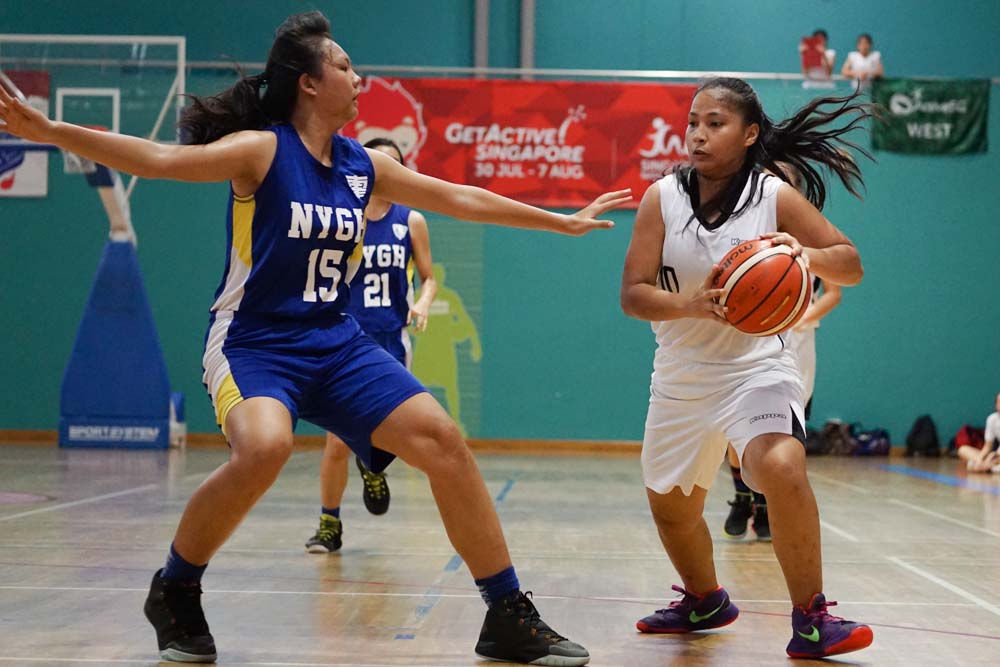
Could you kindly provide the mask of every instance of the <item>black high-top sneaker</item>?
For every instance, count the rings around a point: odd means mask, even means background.
[[[368,469],[360,459],[356,457],[356,463],[364,481],[363,500],[366,508],[371,514],[378,515],[384,514],[388,511],[390,500],[390,492],[385,473],[375,473]]]
[[[583,647],[558,634],[541,619],[530,597],[531,593],[516,592],[496,602],[487,612],[475,651],[480,656],[491,660],[560,667],[575,667],[586,665],[590,658],[588,651]]]
[[[752,526],[758,541],[770,542],[772,538],[769,523],[767,506],[765,496],[756,493],[754,497],[753,518]]]
[[[156,631],[160,658],[170,661],[198,663],[210,663],[216,660],[216,648],[200,604],[201,584],[191,581],[161,579],[162,569],[157,571],[152,580],[149,593],[144,606],[144,613]]]
[[[752,497],[750,493],[736,492],[735,499],[729,502],[731,508],[724,525],[724,534],[727,539],[738,540],[742,539],[746,536],[748,522],[753,513]]]
[[[342,523],[339,518],[327,515],[321,515],[319,527],[314,535],[305,544],[306,550],[310,553],[330,553],[339,550],[342,546],[343,528]]]

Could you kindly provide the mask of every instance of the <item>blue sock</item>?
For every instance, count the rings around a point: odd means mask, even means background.
[[[492,607],[494,603],[519,589],[519,582],[514,567],[511,566],[498,573],[483,579],[476,579],[475,583],[478,587],[484,601],[488,607]]]
[[[322,507],[322,515],[327,515],[340,519],[340,507],[332,508]]]
[[[207,564],[199,566],[192,564],[179,555],[172,542],[166,564],[161,573],[161,578],[166,579],[175,579],[200,582],[203,574],[207,567]]]
[[[740,468],[730,465],[731,472],[733,479],[735,488],[737,493],[744,493],[748,494],[752,492],[747,485],[743,482]]]

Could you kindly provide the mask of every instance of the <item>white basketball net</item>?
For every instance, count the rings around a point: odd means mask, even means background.
[[[69,174],[93,174],[96,170],[96,164],[92,161],[71,152],[62,150],[64,173]]]

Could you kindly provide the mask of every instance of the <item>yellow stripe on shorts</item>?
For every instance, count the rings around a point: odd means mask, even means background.
[[[230,372],[222,382],[215,396],[215,405],[217,421],[225,436],[225,420],[232,408],[244,400]]]

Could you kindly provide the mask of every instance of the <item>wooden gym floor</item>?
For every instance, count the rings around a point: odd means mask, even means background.
[[[485,610],[467,570],[446,540],[424,477],[398,462],[389,469],[393,504],[385,517],[368,516],[360,500],[360,481],[353,469],[343,509],[345,547],[336,555],[308,555],[301,546],[316,528],[320,451],[297,451],[277,482],[211,564],[205,576],[205,606],[223,666],[441,666],[485,664],[472,653]],[[655,535],[634,455],[549,456],[477,454],[482,470],[499,511],[524,590],[532,590],[544,618],[556,629],[589,647],[594,666],[659,667],[678,665],[790,665],[783,651],[790,635],[785,587],[769,543],[724,541],[721,529],[733,487],[722,470],[708,501],[707,519],[715,537],[719,576],[743,612],[736,623],[720,631],[682,637],[638,635],[633,622],[673,598],[669,585],[679,583]],[[155,635],[140,613],[151,575],[161,565],[178,519],[193,488],[227,456],[220,448],[164,452],[61,450],[51,447],[0,445],[0,665],[156,665]],[[995,665],[1000,652],[1000,476],[966,477],[954,460],[810,458],[811,478],[822,509],[827,598],[841,602],[833,613],[874,625],[875,643],[870,649],[827,662],[863,665]]]

